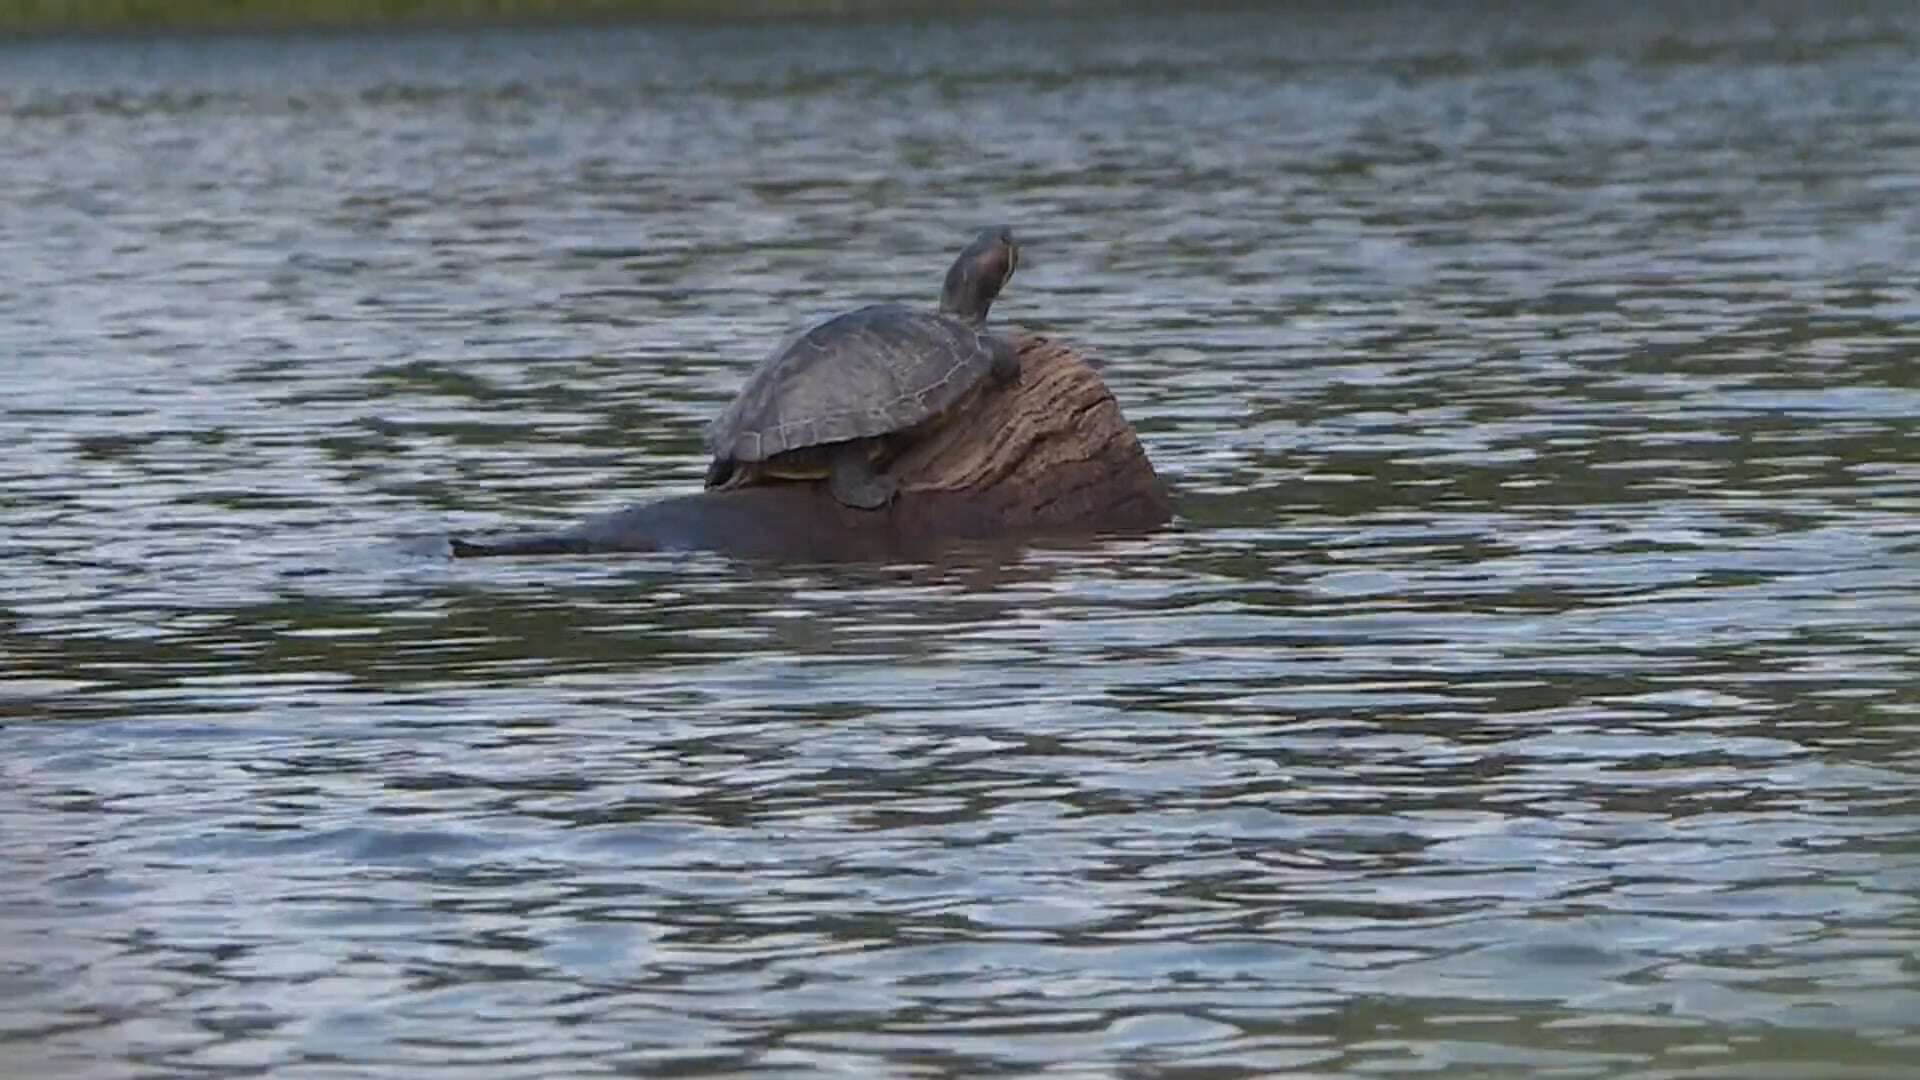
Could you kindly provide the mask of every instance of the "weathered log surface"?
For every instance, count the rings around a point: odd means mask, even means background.
[[[705,549],[743,556],[814,560],[872,558],[925,549],[945,542],[1056,534],[1145,531],[1166,524],[1171,514],[1167,492],[1105,383],[1084,358],[1056,339],[1017,333],[1023,375],[1017,384],[984,387],[929,438],[908,448],[890,467],[902,484],[898,498],[886,511],[857,511],[837,504],[821,482],[784,482],[663,499],[595,517],[560,531],[451,539],[454,554],[459,557]]]

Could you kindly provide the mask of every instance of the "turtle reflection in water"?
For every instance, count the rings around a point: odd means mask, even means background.
[[[765,479],[827,479],[834,498],[845,506],[872,510],[889,505],[897,490],[897,479],[875,469],[875,461],[889,450],[889,439],[924,434],[988,375],[1001,382],[1018,378],[1020,368],[1015,346],[984,329],[989,307],[1014,273],[1019,254],[1010,229],[995,227],[982,230],[948,271],[938,311],[923,312],[896,305],[872,305],[841,314],[789,340],[760,365],[736,398],[708,428],[707,442],[715,457],[705,481],[708,489],[739,487]]]

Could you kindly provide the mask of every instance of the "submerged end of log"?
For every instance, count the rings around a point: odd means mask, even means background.
[[[1054,534],[1145,531],[1164,525],[1172,517],[1168,493],[1100,375],[1077,351],[1051,337],[1015,332],[1023,372],[1018,382],[983,386],[928,437],[908,447],[888,468],[900,481],[900,494],[886,511],[858,511],[838,504],[820,481],[793,481],[669,498],[595,517],[567,530],[490,538],[450,538],[455,556],[707,549],[747,556],[803,559],[866,558],[953,541]]]

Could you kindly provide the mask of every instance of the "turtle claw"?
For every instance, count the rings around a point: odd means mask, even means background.
[[[830,463],[829,489],[837,501],[848,507],[864,510],[879,510],[890,504],[898,492],[898,479],[874,470],[865,440],[858,440],[836,447]]]
[[[836,501],[852,508],[871,511],[883,509],[890,504],[897,495],[898,483],[893,477],[877,475],[862,482],[846,483],[829,483]]]
[[[993,357],[990,369],[990,375],[994,380],[1003,384],[1016,384],[1020,382],[1022,369],[1017,350],[1013,345],[995,336],[991,345]]]

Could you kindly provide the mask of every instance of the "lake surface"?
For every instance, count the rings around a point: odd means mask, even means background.
[[[0,54],[0,1072],[40,1077],[1247,1076],[1906,1078],[1920,1051],[1920,12],[1911,5],[1698,5],[1662,15],[1596,6],[1377,5],[1153,16],[27,41]],[[973,227],[1016,226],[1027,256],[995,317],[1063,336],[1094,355],[1179,503],[1167,532],[884,565],[745,564],[706,554],[450,562],[446,532],[541,527],[699,485],[701,426],[785,331],[864,300],[927,302]]]

